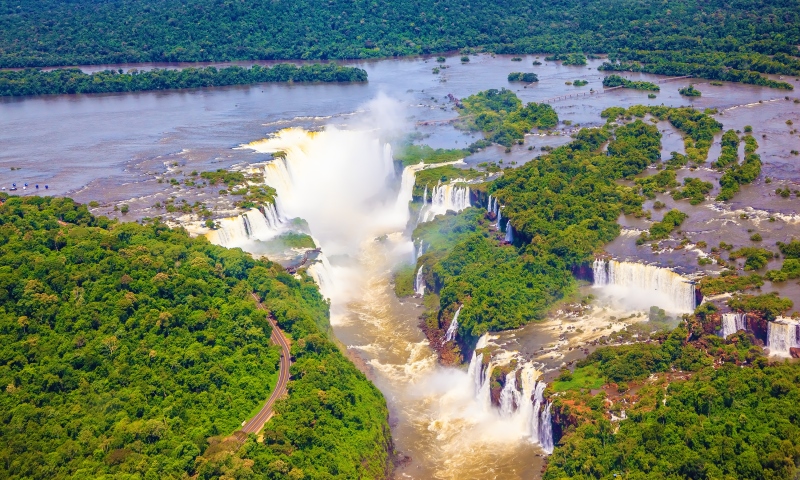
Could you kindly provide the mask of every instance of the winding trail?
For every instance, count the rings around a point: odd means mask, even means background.
[[[272,393],[258,413],[244,424],[241,430],[244,434],[258,433],[274,414],[273,407],[275,401],[287,394],[287,388],[290,377],[291,356],[290,355],[290,346],[288,341],[271,316],[268,315],[267,318],[272,328],[271,339],[273,343],[281,347],[279,374],[278,381],[275,388]],[[257,304],[258,309],[262,310],[266,310],[256,294],[252,293],[252,295]]]

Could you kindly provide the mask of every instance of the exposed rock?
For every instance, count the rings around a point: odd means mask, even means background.
[[[789,351],[792,358],[800,358],[800,347],[790,347]]]

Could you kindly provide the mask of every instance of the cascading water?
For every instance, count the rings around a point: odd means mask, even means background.
[[[470,380],[469,385],[478,403],[487,412],[495,411],[503,418],[522,426],[521,430],[530,441],[541,446],[542,450],[549,454],[553,452],[552,423],[550,409],[550,404],[545,402],[543,394],[547,383],[535,380],[541,375],[532,365],[526,362],[520,362],[518,367],[506,374],[504,386],[499,395],[499,405],[496,409],[492,406],[491,395],[491,378],[493,369],[501,366],[512,358],[500,359],[497,365],[490,356],[489,362],[484,363],[484,352],[477,353],[488,345],[487,335],[483,335],[479,340],[469,365],[467,373]],[[521,385],[518,384],[518,376],[521,380]]]
[[[768,322],[767,346],[771,355],[783,356],[786,357],[790,356],[790,348],[800,348],[800,320],[783,317],[779,317],[774,321]]]
[[[420,266],[416,274],[415,281],[415,291],[416,295],[423,296],[425,292],[425,285],[422,272],[424,266]]]
[[[517,389],[516,374],[516,369],[506,375],[505,384],[500,394],[500,413],[504,416],[509,417],[513,415],[519,406],[522,393]]]
[[[510,222],[510,219],[506,224],[506,228],[505,241],[508,243],[513,243],[514,239],[513,227]]]
[[[431,202],[428,206],[422,205],[425,211],[422,222],[432,221],[435,216],[444,214],[448,211],[459,212],[471,206],[470,199],[470,190],[468,186],[459,185],[464,181],[459,179],[447,184],[438,183],[433,189],[431,195]]]
[[[229,248],[242,247],[254,240],[264,241],[274,237],[279,233],[283,222],[275,205],[270,204],[262,210],[253,208],[235,217],[223,218],[218,220],[219,227],[209,232],[206,236],[212,243]]]
[[[739,331],[747,329],[746,314],[740,313],[726,313],[722,314],[720,336],[725,338],[738,332]]]
[[[658,306],[672,312],[687,313],[694,311],[696,301],[694,284],[685,278],[669,269],[645,264],[612,260],[595,259],[593,266],[594,282],[595,287],[603,287],[614,293],[619,294],[629,303],[641,303],[638,308],[647,308],[651,306]]]
[[[496,223],[497,227],[499,228],[501,224],[502,216],[500,207],[497,203],[497,201],[495,201],[496,213],[497,220]]]
[[[445,338],[443,344],[454,339],[457,333],[458,327],[458,317],[460,313],[462,306],[459,306],[446,332]],[[424,285],[423,287],[423,293],[424,291]]]

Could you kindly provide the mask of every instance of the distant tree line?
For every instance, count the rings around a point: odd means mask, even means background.
[[[636,0],[589,0],[585,2],[507,2],[500,7],[492,0],[472,0],[467,4],[454,0],[441,0],[352,2],[348,0],[244,2],[157,0],[118,0],[101,3],[93,0],[32,0],[0,4],[0,67],[18,67],[143,62],[284,59],[372,58],[435,53],[478,47],[494,53],[609,53],[624,49],[647,51],[748,52],[797,55],[795,45],[800,44],[800,13],[795,2],[669,0],[644,4]]]
[[[251,84],[269,82],[367,82],[367,73],[360,68],[344,67],[333,64],[317,64],[298,66],[291,64],[279,64],[270,68],[256,65],[249,68],[234,66],[218,69],[212,66],[203,68],[189,68],[177,70],[165,69],[157,69],[145,71],[131,70],[124,74],[121,70],[108,70],[88,74],[74,68],[45,71],[34,69],[27,69],[19,71],[0,71],[0,96],[11,96],[59,94],[127,92],[193,88]]]

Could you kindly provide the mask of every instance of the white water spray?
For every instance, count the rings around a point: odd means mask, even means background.
[[[470,191],[469,187],[463,184],[463,180],[458,179],[446,184],[442,184],[441,181],[433,188],[431,196],[431,202],[428,206],[422,205],[425,212],[423,218],[423,222],[431,221],[438,215],[442,215],[449,211],[459,212],[471,206],[470,197]]]
[[[594,282],[595,287],[603,287],[611,293],[622,296],[626,303],[637,303],[636,308],[648,308],[655,305],[672,312],[687,313],[694,311],[695,305],[695,288],[692,282],[669,269],[645,264],[612,260],[595,259],[593,266]]]
[[[738,332],[739,331],[747,329],[746,314],[740,313],[726,313],[722,315],[721,321],[722,327],[720,333],[721,337],[725,338]]]
[[[460,313],[462,306],[460,305],[455,314],[446,332],[445,338],[443,344],[454,339],[457,333],[458,329],[458,317]]]
[[[425,285],[422,272],[424,266],[420,266],[416,274],[415,281],[415,293],[420,296],[424,296],[425,290]]]
[[[514,239],[513,227],[510,222],[510,219],[506,224],[506,228],[505,241],[508,243],[513,243]]]
[[[767,346],[770,350],[770,354],[780,356],[786,357],[790,356],[790,348],[800,348],[800,320],[783,317],[779,317],[774,321],[768,322],[768,331]]]

